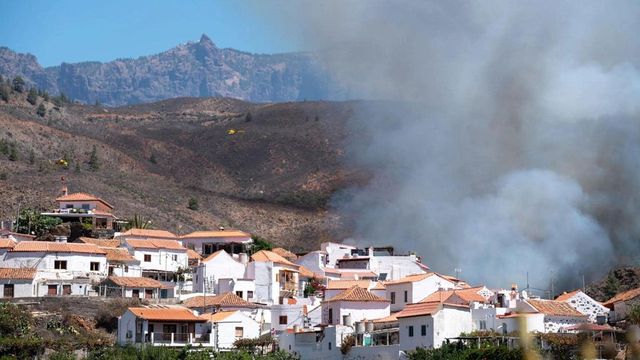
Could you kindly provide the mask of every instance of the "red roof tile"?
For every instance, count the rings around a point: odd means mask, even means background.
[[[183,305],[189,308],[202,308],[205,301],[206,301],[206,307],[216,307],[251,308],[255,308],[258,306],[245,300],[235,294],[230,292],[218,295],[205,296],[203,300],[203,296],[198,296],[192,297],[184,301]]]
[[[447,302],[448,299],[453,296],[457,296],[458,297],[467,303],[474,302],[479,302],[484,303],[488,300],[478,293],[484,287],[474,287],[476,288],[471,288],[448,290],[439,290],[428,296],[419,302]]]
[[[202,256],[195,251],[191,249],[187,249],[187,253],[188,259],[193,260],[198,260],[202,259]]]
[[[615,296],[603,303],[604,306],[611,306],[615,303],[621,301],[626,301],[634,299],[640,296],[640,288],[636,288],[636,289],[629,290],[615,295]]]
[[[18,243],[12,239],[5,238],[1,238],[3,239],[0,239],[0,249],[11,249]]]
[[[557,297],[555,300],[558,301],[566,301],[573,297],[574,296],[579,292],[581,291],[580,289],[569,292],[565,292]]]
[[[127,231],[120,235],[126,238],[129,237],[136,237],[155,238],[177,240],[178,236],[170,232],[165,230],[145,229],[139,229],[135,228]]]
[[[97,201],[101,202],[106,205],[113,210],[113,206],[102,199],[93,195],[85,193],[79,192],[78,193],[74,193],[58,197],[56,200],[58,202],[64,202],[87,201]]]
[[[180,307],[159,306],[157,307],[132,307],[127,310],[131,311],[136,317],[147,320],[158,321],[194,322],[206,322],[206,320],[194,315],[192,311],[186,308]]]
[[[530,299],[525,301],[537,310],[537,311],[546,315],[561,316],[587,317],[576,310],[565,302],[558,301],[552,300],[538,300]]]
[[[407,304],[404,309],[399,312],[395,314],[398,319],[407,317],[422,316],[430,315],[434,314],[441,309],[441,303],[437,302],[429,302],[427,303],[423,303]]]
[[[390,285],[409,283],[411,283],[421,281],[431,276],[437,275],[434,273],[424,273],[422,274],[417,274],[409,275],[405,277],[395,280],[386,281],[384,282],[385,286]]]
[[[187,251],[187,249],[180,244],[177,240],[155,239],[129,239],[125,241],[133,248],[136,249],[164,249],[180,251]]]
[[[125,262],[129,263],[134,262],[140,262],[136,259],[129,253],[127,249],[123,248],[102,247],[100,248],[106,252],[106,258],[108,262]]]
[[[370,280],[329,280],[329,281],[326,287],[327,290],[345,290],[350,288],[356,286],[366,289],[368,289],[370,285]]]
[[[16,280],[34,280],[37,270],[33,268],[0,268],[0,279],[9,280],[7,279]]]
[[[77,239],[80,240],[78,241],[85,243],[92,244],[103,247],[108,247],[115,248],[120,246],[120,240],[116,239],[100,239],[85,237],[81,237]]]
[[[341,292],[333,297],[329,299],[324,301],[325,303],[330,302],[340,301],[361,302],[383,302],[388,303],[388,300],[373,294],[367,290],[356,285],[348,289]]]
[[[251,256],[251,260],[259,262],[271,262],[283,265],[287,265],[296,267],[300,266],[291,262],[280,255],[274,252],[266,250],[261,250]]]
[[[236,237],[251,238],[251,234],[238,230],[227,229],[229,230],[207,231],[197,231],[181,236],[182,239],[201,238],[206,238],[227,237]]]
[[[154,279],[142,277],[125,277],[111,276],[106,279],[118,286],[121,286],[127,288],[163,288],[163,284],[158,281]]]
[[[57,252],[76,253],[99,254],[107,254],[104,250],[93,244],[75,243],[64,243],[41,241],[25,241],[17,243],[11,251],[14,252]]]

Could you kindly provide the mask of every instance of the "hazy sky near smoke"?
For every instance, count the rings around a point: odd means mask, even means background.
[[[640,3],[632,1],[609,2],[417,1],[307,1],[285,11],[277,26],[292,24],[313,47],[327,50],[320,53],[329,71],[351,94],[362,98],[401,101],[405,106],[372,105],[359,109],[350,123],[354,134],[347,145],[351,163],[371,169],[373,175],[369,185],[351,189],[336,200],[336,208],[349,218],[361,243],[392,244],[401,250],[417,250],[431,268],[450,273],[458,266],[468,280],[506,287],[515,280],[522,284],[527,270],[536,286],[547,287],[551,272],[567,286],[579,285],[582,273],[591,282],[614,262],[636,262],[638,253],[640,191],[640,121],[640,40]]]

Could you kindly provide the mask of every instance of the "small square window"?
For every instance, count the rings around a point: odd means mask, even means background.
[[[145,254],[144,257],[144,262],[151,262],[151,255],[149,254]]]
[[[286,315],[282,316],[279,316],[279,324],[282,325],[287,325],[288,321],[288,320]]]
[[[90,210],[90,204],[82,204],[82,209],[86,210]]]
[[[100,269],[100,263],[98,262],[90,262],[90,271],[99,271]]]
[[[173,261],[177,261],[178,258],[177,255],[172,255],[172,259]]]
[[[55,260],[54,263],[54,269],[65,270],[67,269],[67,261],[59,260]]]
[[[243,338],[243,327],[235,327],[235,337],[236,339],[240,339]]]
[[[238,297],[243,298],[243,291],[236,291],[235,293]]]
[[[254,292],[252,291],[247,291],[247,298],[249,299],[253,299],[254,295]]]

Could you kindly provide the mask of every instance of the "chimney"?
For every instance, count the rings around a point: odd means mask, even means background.
[[[68,189],[64,176],[62,177],[61,178],[62,185],[61,190],[61,196],[65,196],[68,195]]]
[[[238,255],[239,261],[239,262],[245,265],[248,263],[248,257],[247,253],[241,253]]]

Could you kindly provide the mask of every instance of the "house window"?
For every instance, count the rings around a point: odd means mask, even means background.
[[[177,255],[172,255],[172,259],[173,261],[177,261],[177,257],[178,259]]]
[[[127,272],[128,274],[129,268],[126,264],[124,267],[124,272]]]
[[[100,263],[98,262],[90,262],[90,271],[99,271],[100,269]]]
[[[235,327],[235,337],[236,339],[240,339],[243,338],[243,327]]]
[[[66,270],[67,268],[67,261],[61,260],[55,260],[54,263],[54,269]]]
[[[151,255],[149,254],[145,254],[144,257],[144,262],[151,262]]]
[[[328,350],[331,350],[332,348],[332,343],[330,342],[328,342]]]
[[[425,325],[421,325],[421,336],[426,336],[426,332],[427,326]]]
[[[288,321],[287,317],[286,315],[283,315],[279,316],[279,324],[282,325],[287,325]]]
[[[13,298],[14,296],[14,284],[5,284],[4,287],[4,291],[3,296],[6,298]]]
[[[406,289],[404,292],[404,302],[407,303],[408,301],[408,292]]]
[[[243,298],[243,291],[236,291],[235,293],[238,297]]]
[[[247,291],[247,298],[249,299],[253,299],[254,295],[253,291]]]
[[[414,330],[413,326],[408,326],[408,335],[409,337],[413,337],[414,335]]]
[[[391,304],[395,304],[395,292],[391,292],[390,295],[391,299],[390,297]]]
[[[277,283],[280,279],[279,273],[276,273],[275,276],[275,280]]]
[[[333,323],[333,309],[331,308],[329,308],[328,313],[328,323],[331,324]]]
[[[73,209],[74,205],[73,207],[73,204],[66,204],[66,209]]]
[[[132,292],[132,298],[140,298],[139,289],[133,289]]]
[[[71,285],[63,285],[62,294],[65,295],[71,295]]]
[[[480,320],[479,325],[480,330],[486,330],[486,321],[484,320]]]
[[[90,204],[82,204],[82,209],[86,210],[90,210]]]

